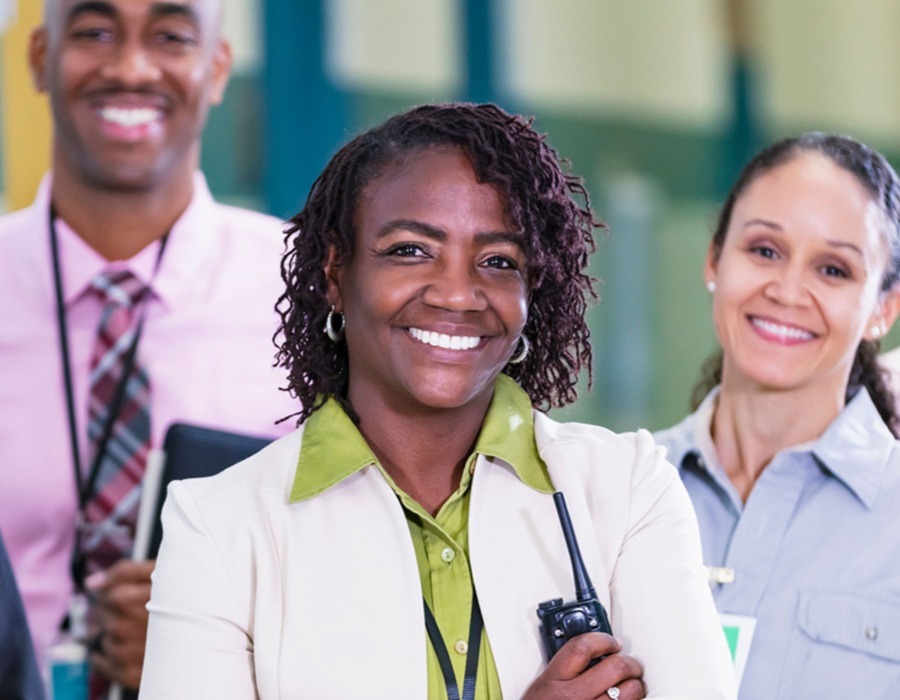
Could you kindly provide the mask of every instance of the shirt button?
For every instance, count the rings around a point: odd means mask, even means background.
[[[865,634],[866,638],[873,641],[877,639],[878,635],[878,628],[875,626],[868,626],[865,630]]]
[[[449,547],[446,548],[441,551],[441,557],[444,562],[449,563],[453,561],[455,557],[455,553],[453,549]]]
[[[454,647],[457,653],[461,655],[467,654],[468,649],[468,645],[466,641],[460,639],[455,643]]]

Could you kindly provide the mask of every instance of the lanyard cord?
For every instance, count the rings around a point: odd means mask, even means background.
[[[56,222],[55,207],[49,206],[49,229],[60,353],[64,379],[72,460],[77,491],[79,519],[83,520],[86,506],[93,494],[115,421],[122,407],[128,380],[133,371],[136,354],[143,327],[146,310],[144,302],[148,287],[144,289],[138,301],[139,314],[133,339],[125,357],[123,374],[118,384],[94,459],[85,482],[80,455],[68,334]],[[83,587],[84,569],[83,555],[80,551],[80,534],[76,531],[76,550],[73,556],[72,573],[76,586],[79,590]],[[159,268],[168,238],[167,232],[161,240],[153,270],[154,278]]]
[[[474,700],[480,650],[480,644],[483,627],[483,622],[477,596],[473,589],[473,599],[470,623],[468,646],[462,697],[460,695],[454,672],[448,651],[435,618],[427,602],[423,598],[426,628],[439,663],[447,690],[448,700]]]

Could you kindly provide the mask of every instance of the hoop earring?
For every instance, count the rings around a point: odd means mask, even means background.
[[[526,336],[522,335],[519,338],[519,342],[516,346],[521,345],[521,349],[519,350],[509,359],[508,364],[519,364],[525,360],[530,350],[530,344]]]
[[[344,314],[335,311],[335,306],[332,305],[326,318],[324,330],[329,339],[337,344],[344,336],[345,323]],[[334,320],[335,316],[339,318],[339,326],[335,329]]]

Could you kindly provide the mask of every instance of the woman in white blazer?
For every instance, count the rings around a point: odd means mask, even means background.
[[[288,232],[279,359],[301,404],[299,430],[216,477],[171,485],[163,516],[165,535],[153,581],[148,642],[141,698],[161,698],[464,698],[685,698],[734,698],[732,671],[701,565],[697,524],[677,474],[645,432],[619,435],[595,426],[557,423],[536,410],[573,402],[578,374],[592,359],[583,311],[594,290],[585,270],[596,224],[581,182],[563,170],[554,151],[526,120],[489,105],[452,104],[417,107],[352,140],[329,163]],[[575,597],[572,569],[551,493],[564,491],[588,572],[611,623],[611,631],[549,637],[557,653],[547,660],[539,631],[538,603]],[[596,610],[581,619],[589,630],[603,628]]]

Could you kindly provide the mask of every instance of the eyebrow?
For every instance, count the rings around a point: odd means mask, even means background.
[[[112,3],[102,0],[85,0],[72,6],[68,12],[66,22],[70,23],[84,14],[98,14],[110,18],[114,18],[118,15],[118,11]],[[198,24],[199,19],[196,11],[192,6],[168,2],[157,2],[152,4],[150,11],[151,17],[156,18],[171,16],[183,16]]]
[[[376,239],[382,238],[397,230],[405,230],[417,233],[425,237],[440,242],[447,241],[447,233],[443,230],[420,221],[405,219],[397,219],[388,222],[381,227],[376,234]],[[475,233],[475,240],[480,244],[507,243],[522,247],[521,237],[511,232],[505,231],[490,231]]]
[[[855,244],[835,239],[826,239],[826,243],[832,247],[851,250],[861,257],[864,257],[863,251]],[[744,223],[743,228],[747,228],[753,225],[761,225],[779,231],[783,231],[782,226],[775,222],[763,219],[755,218]]]

